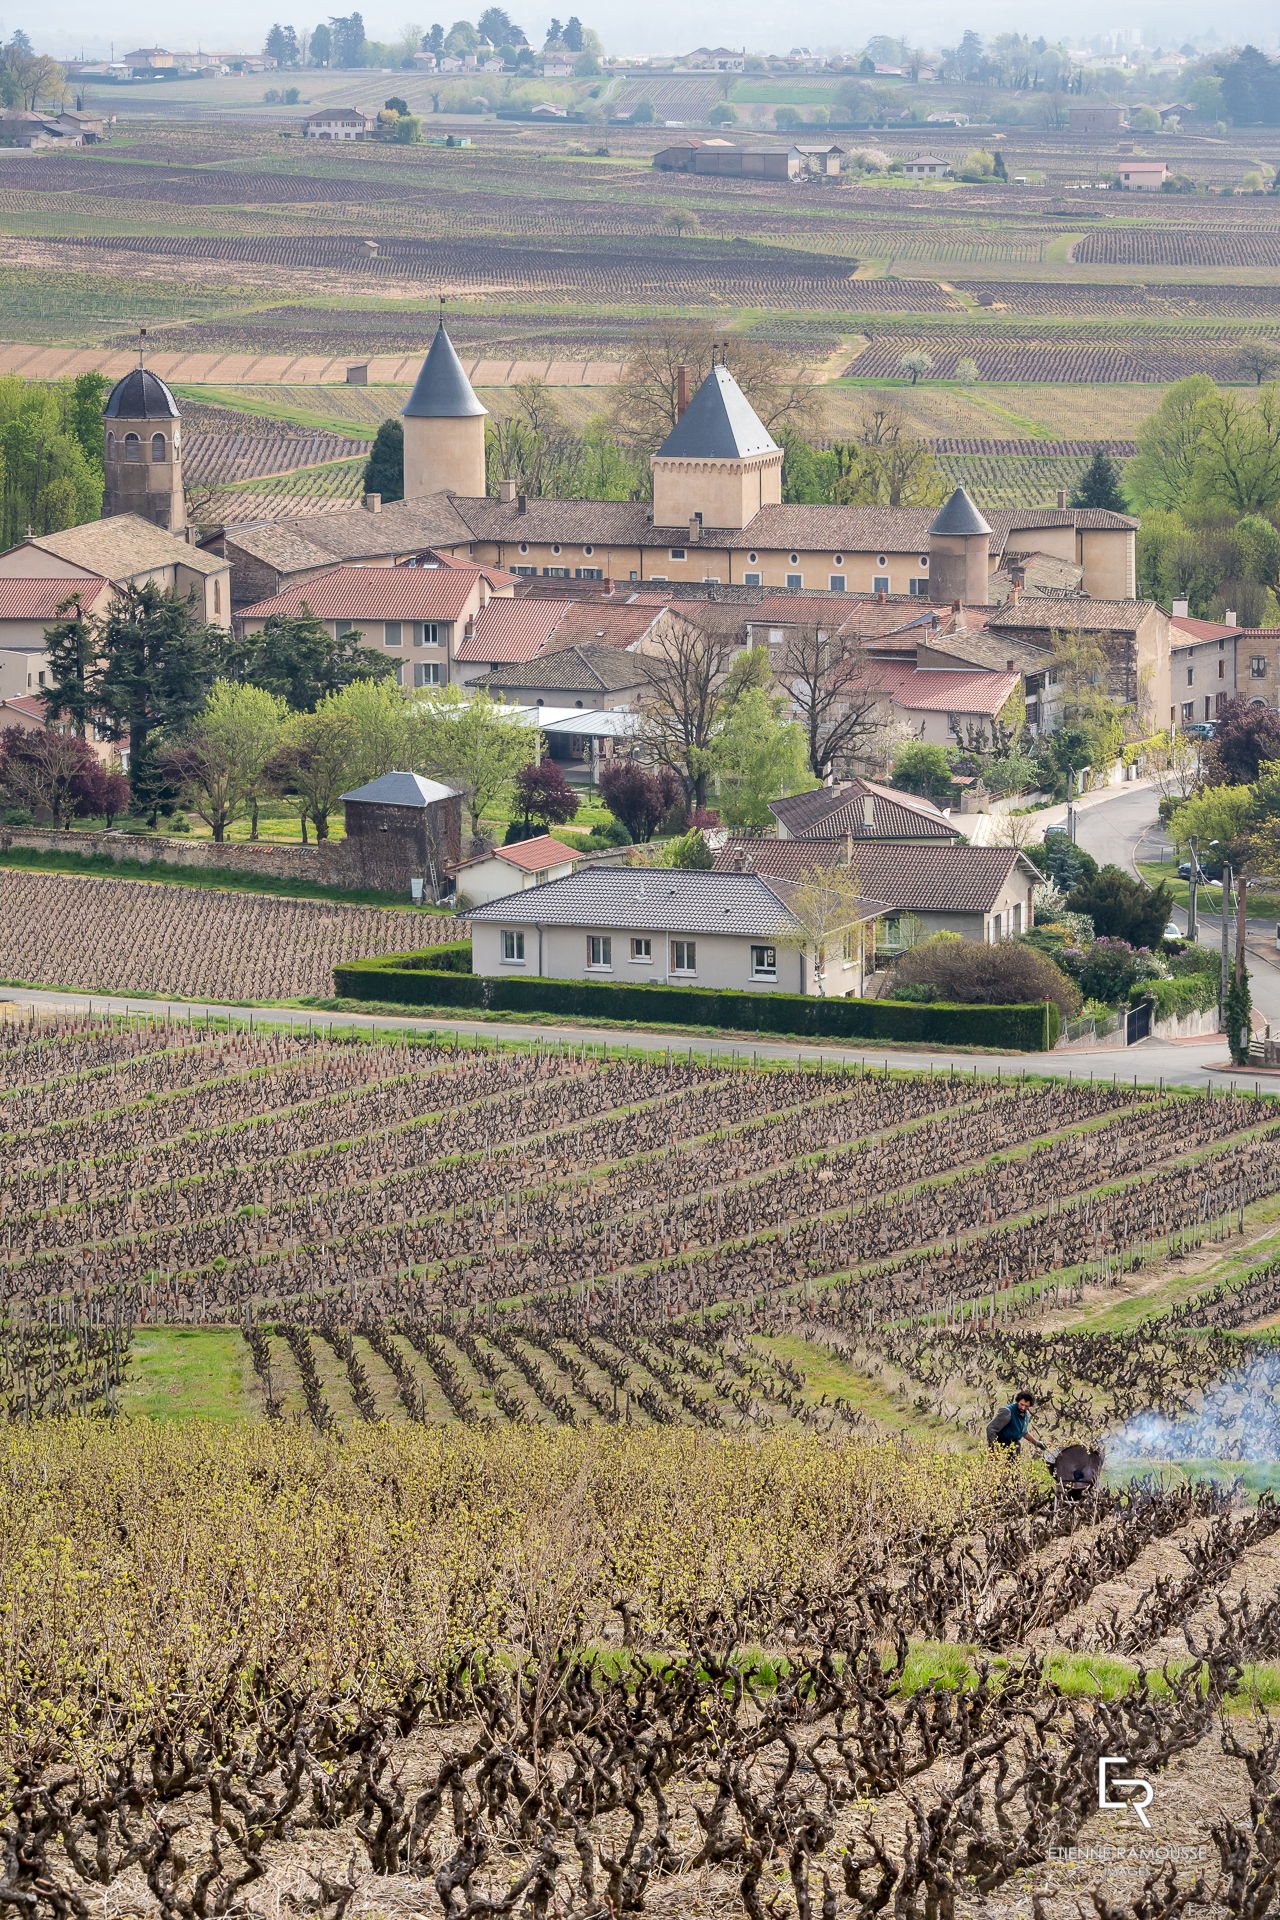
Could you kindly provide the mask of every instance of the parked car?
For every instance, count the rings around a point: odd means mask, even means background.
[[[1182,730],[1188,736],[1201,739],[1209,739],[1213,737],[1216,731],[1216,723],[1208,721],[1185,724]]]
[[[1200,883],[1219,882],[1222,876],[1222,861],[1210,859],[1201,862],[1197,876]],[[1192,863],[1188,861],[1181,863],[1177,870],[1179,879],[1190,881],[1192,875]]]
[[[1166,941],[1181,941],[1184,937],[1182,930],[1171,920],[1164,928],[1162,938]]]

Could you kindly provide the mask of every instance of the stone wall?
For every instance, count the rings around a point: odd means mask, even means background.
[[[39,827],[0,827],[0,852],[14,848],[61,854],[103,855],[111,860],[258,876],[275,880],[341,888],[381,886],[390,891],[401,891],[402,883],[399,867],[385,879],[371,871],[371,864],[344,840],[306,846],[256,842],[215,843],[186,836],[74,830],[61,831]],[[408,895],[407,878],[403,880],[403,892]]]

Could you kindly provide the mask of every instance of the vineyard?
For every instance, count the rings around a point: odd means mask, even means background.
[[[1241,1330],[1280,1313],[1280,1264],[1263,1240],[1280,1188],[1280,1129],[1270,1101],[1102,1084],[751,1065],[563,1046],[461,1047],[451,1040],[64,1018],[0,1024],[0,1100],[6,1157],[0,1281],[0,1463],[11,1546],[0,1572],[7,1896],[23,1912],[79,1920],[105,1909],[168,1920],[409,1912],[461,1920],[516,1914],[559,1920],[975,1920],[1033,1909],[1037,1920],[1265,1919],[1280,1858],[1280,1506],[1248,1487],[1275,1470],[1280,1358]],[[232,1427],[127,1420],[138,1357],[188,1333],[241,1355],[242,1407]],[[1110,1474],[1083,1500],[1055,1497],[1041,1468],[992,1459],[974,1442],[1013,1381],[1038,1392],[1036,1427],[1050,1442],[1104,1440]],[[1115,1809],[1099,1810],[1099,1759],[1126,1755]]]
[[[928,379],[951,379],[961,358],[973,359],[981,381],[1066,384],[1166,383],[1205,371],[1223,380],[1238,376],[1239,342],[1174,345],[1155,340],[1128,348],[1055,340],[1035,342],[993,338],[987,333],[965,334],[949,331],[878,338],[863,348],[846,370],[846,376],[877,380],[906,378],[899,365],[904,352],[923,351],[934,361]]]
[[[1190,228],[1114,227],[1090,232],[1072,248],[1072,259],[1080,264],[1192,267],[1252,268],[1280,266],[1280,227],[1260,226],[1201,232]]]

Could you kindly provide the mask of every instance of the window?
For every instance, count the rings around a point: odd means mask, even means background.
[[[600,580],[604,578],[603,569],[598,567],[580,567],[575,570],[575,577],[579,579],[594,580]]]
[[[553,553],[560,554],[562,550],[560,543],[556,542],[553,545]]]
[[[430,622],[414,622],[413,627],[414,646],[435,646],[442,643],[443,629],[440,623]]]
[[[762,584],[762,577],[759,571],[748,571],[744,573],[744,584],[751,586],[758,586]]]
[[[829,590],[833,592],[842,593],[846,592],[846,577],[841,574],[830,574],[829,579]]]
[[[642,964],[652,964],[652,940],[648,937],[637,937],[631,939],[630,948],[631,959],[633,963]]]
[[[126,462],[138,462],[141,458],[141,443],[138,435],[133,432],[126,434],[124,441],[124,457]]]
[[[1012,907],[1010,917],[1010,933],[1015,936],[1021,934],[1023,910],[1021,903],[1017,903]]]
[[[859,930],[854,928],[849,928],[844,933],[842,943],[842,956],[845,966],[856,964],[858,956],[858,948]]]
[[[803,575],[796,573],[788,573],[785,578],[785,584],[787,588],[796,589],[803,589]]]
[[[919,565],[922,570],[927,569],[929,562],[929,556],[926,554],[919,556]]]
[[[991,927],[991,938],[993,942],[998,942],[1002,937],[1002,915],[997,913],[992,916]]]
[[[222,609],[221,604],[221,581],[215,577],[213,585],[213,607],[215,617],[220,617]]]
[[[1181,716],[1184,723],[1190,723],[1194,717],[1194,702],[1187,702],[1182,705],[1181,712]]]
[[[441,663],[433,661],[415,663],[414,668],[414,687],[437,686],[443,684],[443,669]]]
[[[1186,684],[1190,686],[1194,685],[1194,668],[1188,667],[1186,671]]]
[[[832,564],[837,568],[843,566],[844,562],[844,558],[843,554],[838,553],[833,556],[833,560]]]
[[[684,561],[686,557],[686,549],[671,549],[669,552],[669,559],[673,561]]]
[[[503,929],[501,934],[502,946],[502,960],[506,963],[521,964],[525,959],[525,933],[521,930]]]
[[[796,566],[799,562],[799,558],[798,554],[793,552],[789,556],[789,562],[792,567]]]
[[[1219,713],[1224,709],[1228,695],[1224,692],[1220,691],[1216,696],[1215,703],[1215,711]]]
[[[715,585],[721,584],[719,576],[704,576],[703,583]]]
[[[1204,696],[1204,719],[1208,721],[1211,717],[1211,701],[1209,696]]]
[[[389,647],[400,647],[403,643],[403,623],[396,621],[385,621],[384,626],[384,644]]]
[[[108,432],[106,439],[106,457],[108,461],[115,461],[117,456],[116,451],[116,437],[114,432]]]
[[[693,974],[696,970],[696,942],[687,940],[672,940],[671,945],[671,972],[682,974]]]
[[[592,935],[587,938],[587,967],[597,969],[612,969],[612,941],[610,936]]]
[[[784,639],[784,633],[782,629],[778,628],[771,628],[768,633],[768,644],[771,646],[781,645]]]
[[[758,554],[753,551],[748,553],[748,560],[749,564],[754,565],[758,563]]]
[[[890,589],[890,578],[886,575],[873,576],[873,592],[889,594]]]
[[[177,432],[175,430],[172,446],[172,459],[175,464],[179,463],[181,450],[180,445],[180,440]]]
[[[1218,675],[1219,679],[1225,679],[1225,659],[1220,659],[1218,663]]]
[[[519,545],[519,550],[521,554],[526,554],[528,551],[528,542],[521,542]]]
[[[877,558],[876,564],[883,569],[887,564],[887,558],[884,554],[880,554]]]
[[[909,581],[909,594],[918,597],[927,597],[929,592],[929,581],[927,577],[911,577]]]
[[[763,945],[751,945],[751,978],[756,979],[776,979],[777,974],[776,950],[773,946]]]
[[[570,577],[570,569],[565,566],[548,566],[543,569],[543,577],[548,577],[566,579]]]
[[[582,549],[584,556],[589,556],[593,555],[594,549],[593,545],[589,544],[585,544]]]
[[[1220,637],[1218,642],[1219,652],[1225,651],[1226,641],[1225,637]]]
[[[151,446],[151,458],[153,464],[163,464],[167,458],[165,437],[163,433],[158,432],[152,435]]]
[[[537,572],[537,568],[530,565],[517,564],[512,567],[511,571],[517,575],[528,576],[536,576]]]
[[[1267,659],[1263,656],[1252,656],[1250,663],[1251,677],[1256,678],[1265,677],[1267,670]]]

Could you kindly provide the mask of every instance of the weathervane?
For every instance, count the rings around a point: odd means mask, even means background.
[[[145,343],[147,335],[147,329],[143,326],[139,332],[138,359],[138,366],[140,371],[144,368],[145,360]]]

